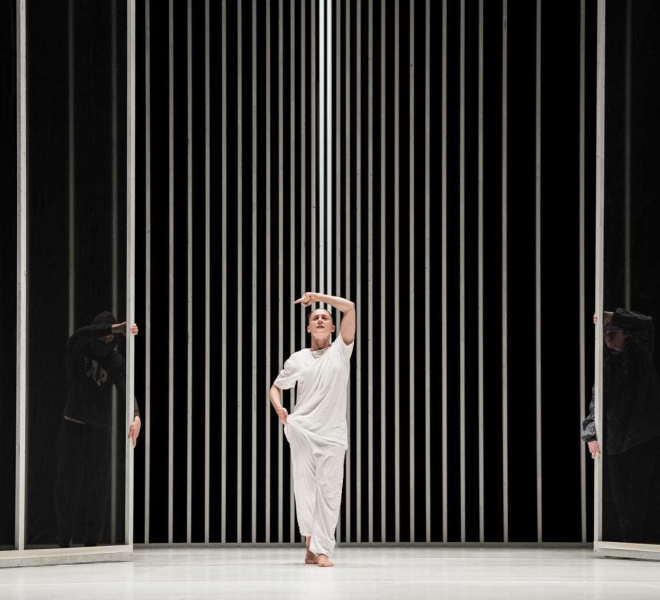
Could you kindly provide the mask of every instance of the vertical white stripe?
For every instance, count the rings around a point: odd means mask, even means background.
[[[345,57],[346,73],[345,106],[346,117],[345,166],[346,173],[345,178],[345,220],[346,250],[345,257],[346,271],[345,275],[346,297],[350,300],[352,291],[351,280],[351,263],[352,259],[351,236],[351,152],[351,24],[351,0],[346,0],[345,6],[346,22],[345,26],[346,36]],[[347,386],[347,424],[348,446],[345,459],[346,477],[346,529],[345,538],[347,543],[351,543],[351,522],[352,512],[351,508],[352,494],[351,462],[352,458],[351,417],[352,396],[350,377]]]
[[[211,141],[210,123],[211,119],[210,74],[210,0],[205,0],[204,14],[205,31],[204,35],[205,43],[205,182],[205,322],[205,355],[204,359],[205,375],[204,387],[205,409],[204,413],[205,417],[204,442],[205,451],[204,468],[204,542],[209,545],[210,539],[210,410],[211,405],[210,394],[211,366],[210,362],[211,342],[211,323],[210,312],[211,290],[210,266],[211,254],[210,232],[211,216],[210,204],[211,190],[210,180],[211,174],[211,163],[210,159]]]
[[[27,376],[27,254],[27,119],[26,106],[27,102],[26,71],[27,67],[26,50],[26,0],[17,0],[16,74],[17,104],[17,269],[16,356],[17,365],[16,378],[16,459],[15,524],[15,543],[17,550],[22,551],[25,547],[26,468],[26,454]]]
[[[69,283],[69,336],[75,331],[75,197],[75,114],[75,35],[74,12],[74,0],[69,0],[68,5],[68,98],[69,105],[68,142],[68,171],[69,231]]]
[[[222,337],[221,342],[222,349],[221,366],[221,475],[221,542],[226,544],[227,506],[227,230],[227,120],[227,21],[226,0],[222,0],[222,34],[221,38],[222,88],[221,92],[222,146],[222,265],[221,300]]]
[[[605,209],[604,196],[605,172],[605,79],[606,39],[606,0],[598,0],[597,51],[597,84],[596,149],[596,238],[595,259],[596,263],[595,276],[595,310],[601,324],[603,320],[604,266],[604,225]],[[600,447],[604,447],[605,443],[603,426],[602,379],[603,341],[602,326],[597,326],[595,330],[595,422]],[[595,492],[594,509],[594,541],[602,541],[603,537],[602,523],[603,475],[602,454],[596,461],[594,472],[594,488]]]
[[[387,91],[386,86],[386,44],[387,38],[386,25],[387,7],[386,0],[381,0],[381,43],[380,47],[381,99],[381,117],[380,122],[381,150],[380,216],[380,280],[381,321],[380,325],[381,335],[386,339],[387,324],[386,311],[387,304],[386,296],[387,266],[386,227],[387,219],[386,215],[388,194],[387,189],[387,162],[386,131],[387,127],[386,108]],[[386,521],[387,475],[387,460],[386,447],[387,427],[387,382],[386,378],[387,370],[386,362],[387,356],[387,347],[386,343],[380,343],[381,431],[381,442],[380,446],[381,458],[380,470],[381,482],[380,498],[381,502],[381,542],[387,541]]]
[[[193,111],[192,72],[192,0],[188,0],[187,7],[187,129],[187,260],[187,400],[187,501],[187,543],[191,544],[192,540],[192,423],[193,400],[192,391],[193,341],[193,183],[193,141],[192,118]]]
[[[410,4],[409,43],[409,264],[409,356],[409,412],[410,416],[409,425],[410,468],[409,481],[409,491],[410,505],[409,509],[410,541],[415,542],[415,378],[415,236],[414,232],[415,218],[415,114],[414,108],[415,98],[415,1],[411,0]]]
[[[129,0],[127,22],[127,98],[127,259],[126,291],[127,295],[126,316],[128,324],[135,322],[135,222],[135,171],[136,109],[135,95],[136,83],[136,17],[135,0]],[[125,543],[132,548],[133,540],[134,455],[128,439],[124,439],[126,451],[125,474]],[[134,373],[135,365],[134,354],[135,338],[129,334],[126,345],[126,354],[127,376],[126,387],[125,432],[134,418]]]
[[[466,436],[465,428],[466,424],[465,412],[466,386],[465,361],[466,357],[465,344],[465,0],[461,0],[460,11],[460,131],[460,179],[459,183],[460,205],[460,280],[459,287],[460,355],[460,482],[461,542],[465,544],[466,538],[466,466],[465,462]]]
[[[301,181],[300,190],[301,217],[300,224],[300,247],[304,250],[300,253],[301,261],[301,279],[300,292],[307,291],[306,272],[307,238],[307,218],[306,214],[307,192],[307,164],[306,97],[306,52],[307,48],[306,33],[306,9],[307,3],[302,1],[301,6],[300,26],[301,30],[300,53],[301,57],[300,72],[300,101],[301,129],[300,136],[301,144],[300,177]],[[305,310],[300,309],[300,348],[306,348],[306,317]]]
[[[319,87],[319,205],[319,275],[318,288],[320,293],[324,293],[325,289],[325,202],[326,186],[325,182],[326,160],[325,154],[326,150],[325,130],[326,126],[325,114],[326,108],[326,43],[325,39],[326,31],[326,3],[332,0],[319,0]],[[325,303],[321,303],[319,307],[325,307]]]
[[[373,340],[374,331],[373,326],[373,279],[374,275],[373,268],[373,213],[374,209],[373,204],[373,62],[374,58],[373,47],[373,0],[369,0],[368,8],[369,12],[368,21],[368,258],[368,395],[368,542],[373,544],[373,486],[374,482],[373,461],[373,358],[374,345]]]
[[[173,0],[169,0],[169,286],[168,369],[168,397],[169,401],[168,412],[168,506],[168,543],[173,545],[174,473],[174,338],[174,54],[174,14]]]
[[[542,407],[541,400],[541,378],[542,374],[541,337],[542,333],[541,328],[541,18],[542,0],[537,0],[536,31],[536,195],[536,268],[535,272],[536,290],[536,441],[537,503],[537,529],[538,543],[542,542],[542,459],[541,414]]]
[[[625,0],[626,10],[625,16],[624,81],[625,90],[624,95],[624,295],[625,309],[630,311],[631,293],[631,162],[632,88],[632,0]]]
[[[284,248],[283,241],[284,231],[283,227],[284,211],[284,193],[283,184],[284,168],[283,155],[284,151],[283,142],[283,13],[283,0],[278,0],[278,331],[278,365],[282,365],[284,361],[283,332],[284,328],[283,303]],[[283,544],[283,450],[283,426],[278,423],[278,543]]]
[[[145,353],[145,412],[143,416],[145,424],[145,476],[144,521],[144,543],[148,546],[150,537],[150,491],[151,426],[151,298],[152,294],[151,277],[151,136],[151,45],[150,10],[151,0],[145,0],[145,218]]]
[[[257,331],[257,247],[258,225],[257,217],[258,211],[257,170],[258,163],[257,158],[257,63],[257,0],[252,0],[252,142],[252,246],[251,250],[252,258],[252,329],[251,342],[252,346],[251,367],[252,372],[251,415],[251,543],[256,544],[257,538],[257,396],[258,371],[257,366],[257,346],[258,342]]]
[[[425,508],[426,542],[431,543],[431,441],[430,437],[431,421],[430,404],[431,400],[430,361],[431,352],[430,339],[431,324],[430,319],[430,290],[431,286],[430,273],[430,138],[430,22],[430,0],[426,0],[425,7],[425,139],[425,232],[424,236],[425,244],[425,350],[424,370],[425,376]]]
[[[112,294],[111,311],[116,316],[118,312],[118,156],[117,65],[117,0],[111,0],[111,96],[112,100],[111,115],[111,144],[112,164],[111,171],[112,175],[111,194],[111,219],[112,245],[111,249],[112,261]],[[116,542],[118,497],[117,493],[118,489],[117,480],[118,470],[117,441],[118,417],[117,413],[118,403],[116,390],[113,386],[111,397],[111,447],[110,486],[110,541],[113,546]],[[131,41],[127,39],[127,44]]]
[[[327,175],[326,180],[327,186],[326,209],[326,249],[325,249],[327,261],[327,294],[333,295],[332,276],[333,271],[332,264],[332,211],[333,207],[332,198],[332,144],[333,140],[332,117],[332,4],[332,0],[327,0],[326,43],[327,43],[326,72],[327,81],[326,88],[326,141]],[[335,323],[337,320],[337,311],[333,308]]]
[[[400,314],[399,303],[400,281],[400,221],[400,154],[399,150],[400,144],[400,49],[400,0],[395,0],[395,43],[394,58],[395,62],[394,101],[394,114],[395,118],[394,137],[394,194],[395,198],[394,221],[395,232],[394,237],[395,258],[394,273],[394,307],[395,311],[394,334],[394,339],[398,341],[400,330]],[[401,492],[400,463],[400,428],[395,426],[395,542],[400,543],[400,496]],[[394,414],[395,423],[399,422],[400,416],[400,355],[399,344],[394,344],[394,353],[395,407]]]
[[[237,383],[237,399],[236,403],[237,415],[237,544],[242,544],[242,519],[243,513],[242,508],[243,452],[243,396],[243,363],[242,359],[243,349],[243,245],[242,237],[243,219],[243,124],[243,95],[242,50],[243,38],[242,33],[243,9],[242,0],[237,0],[237,7],[237,168],[237,291],[237,313],[236,317],[237,331]]]
[[[266,116],[265,120],[266,130],[265,150],[266,154],[266,201],[265,232],[266,246],[265,252],[266,258],[266,295],[265,299],[266,337],[265,357],[266,363],[266,415],[265,419],[266,437],[266,450],[265,511],[265,537],[266,543],[270,543],[271,529],[271,424],[273,416],[272,409],[269,398],[269,392],[271,385],[271,278],[271,0],[266,0],[266,80],[265,85],[266,91],[265,104]]]
[[[362,161],[361,142],[361,114],[362,96],[361,85],[362,71],[361,67],[362,57],[361,47],[362,43],[362,4],[358,2],[356,21],[357,32],[356,55],[356,83],[357,87],[356,102],[356,306],[358,315],[362,315],[361,274],[362,255],[361,216]],[[362,418],[361,395],[362,380],[361,365],[362,360],[361,341],[361,319],[358,319],[355,347],[357,357],[356,362],[356,515],[356,541],[361,544],[362,538]]]
[[[443,0],[442,9],[442,161],[442,284],[442,298],[441,302],[442,318],[442,504],[443,542],[447,544],[448,538],[448,447],[447,438],[448,428],[447,423],[448,389],[447,381],[448,367],[447,351],[448,347],[448,335],[447,320],[448,316],[447,297],[447,236],[448,232],[447,221],[447,35],[448,31],[447,22],[447,0]]]
[[[579,319],[580,359],[580,403],[579,416],[580,433],[582,430],[582,419],[586,406],[586,367],[585,363],[586,349],[585,324],[584,320],[586,315],[585,288],[585,200],[586,120],[586,0],[581,0],[580,13],[580,131],[580,207],[579,211],[580,243],[580,284]],[[580,442],[579,447],[580,454],[581,522],[582,543],[587,544],[587,529],[586,464],[586,454],[584,446]]]
[[[502,167],[502,434],[503,456],[503,540],[506,545],[509,537],[508,524],[508,382],[508,0],[503,0],[502,27]]]
[[[484,5],[483,0],[479,0],[479,70],[478,79],[479,83],[478,116],[478,254],[478,365],[479,375],[478,423],[479,427],[478,439],[479,455],[479,538],[482,544],[485,540],[484,458],[484,218],[484,156],[483,152],[484,134],[483,112],[484,108]]]
[[[335,94],[335,125],[333,132],[335,143],[335,177],[336,199],[333,204],[335,208],[335,236],[334,240],[335,262],[335,284],[333,288],[336,295],[341,295],[342,291],[341,282],[341,257],[342,239],[341,234],[342,230],[341,223],[341,170],[340,166],[341,154],[340,134],[341,120],[341,35],[342,28],[341,21],[341,0],[335,3],[336,11],[336,25],[335,29],[336,41],[335,77],[336,81]],[[337,526],[337,542],[341,543],[342,534],[341,521],[341,506]],[[338,312],[335,308],[335,322],[338,322]]]
[[[318,129],[317,116],[317,11],[317,0],[311,0],[311,114],[311,233],[311,280],[309,288],[313,290],[317,289],[316,265],[317,261],[317,227],[316,206],[318,194],[317,177],[318,172],[317,151],[317,133]]]
[[[290,284],[289,306],[290,324],[290,335],[289,342],[291,355],[296,351],[295,334],[295,311],[297,307],[292,302],[297,298],[295,289],[296,281],[296,250],[298,246],[296,231],[295,211],[296,201],[296,171],[295,166],[297,161],[296,152],[295,124],[296,114],[295,87],[295,0],[290,0],[290,27],[289,38],[290,60],[290,96],[289,100],[290,112],[290,158],[289,204],[290,218],[289,234],[290,246],[290,266],[289,270]],[[290,460],[289,490],[290,524],[289,538],[291,543],[295,543],[295,502],[293,472],[293,464]],[[289,392],[290,404],[289,413],[293,412],[296,396],[296,389],[294,388]]]

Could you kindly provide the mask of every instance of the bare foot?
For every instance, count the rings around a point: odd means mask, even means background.
[[[311,536],[307,536],[306,541],[306,549],[305,564],[318,564],[318,559],[317,555],[310,551]]]
[[[318,563],[317,563],[319,567],[333,567],[334,565],[327,556],[323,554],[319,554],[318,557]]]

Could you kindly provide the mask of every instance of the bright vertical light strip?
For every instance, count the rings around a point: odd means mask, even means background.
[[[150,480],[151,472],[150,468],[151,448],[151,327],[151,297],[152,293],[151,278],[151,224],[152,220],[151,201],[151,60],[150,0],[145,0],[145,380],[145,443],[145,487],[144,510],[144,543],[148,546],[150,535]]]
[[[580,233],[580,275],[580,299],[578,320],[580,345],[580,385],[579,430],[582,434],[582,420],[586,405],[586,367],[585,362],[586,348],[585,325],[586,306],[585,295],[585,206],[586,118],[586,0],[581,0],[580,45],[580,165],[580,207],[579,211]],[[587,544],[587,517],[586,470],[586,451],[581,441],[579,447],[580,454],[581,488],[581,523],[582,543]]]
[[[169,240],[168,275],[169,279],[168,330],[168,544],[173,545],[173,517],[174,477],[174,32],[173,0],[169,0],[169,55],[168,59],[169,77]]]
[[[318,228],[319,234],[319,249],[318,266],[319,270],[318,287],[319,293],[324,293],[325,285],[325,201],[326,189],[325,185],[326,161],[325,153],[326,149],[326,124],[325,120],[326,104],[326,44],[325,40],[326,28],[326,3],[332,0],[319,0],[319,102],[319,186],[318,190],[319,198],[319,210],[318,214],[319,222]],[[326,306],[321,302],[320,307]]]
[[[601,324],[603,319],[604,272],[604,224],[605,212],[604,197],[605,175],[605,71],[606,49],[606,0],[598,0],[597,33],[597,84],[596,88],[597,100],[596,131],[596,236],[595,258],[596,262],[595,277],[595,310]],[[595,327],[595,418],[596,430],[600,446],[604,447],[606,442],[603,429],[603,383],[602,379],[603,343],[603,326]],[[594,472],[594,542],[599,542],[603,540],[602,500],[603,460],[601,455],[596,461]]]
[[[541,65],[542,31],[541,27],[542,15],[542,0],[537,0],[536,29],[536,220],[536,267],[535,271],[536,291],[536,468],[537,490],[537,542],[542,543],[542,430],[541,426],[542,410],[542,358],[541,354],[542,350],[541,339],[542,334],[541,323],[542,313],[541,296],[541,189]]]
[[[16,345],[17,361],[16,384],[16,431],[17,435],[16,452],[15,529],[15,543],[17,550],[22,551],[25,546],[26,466],[26,403],[27,319],[27,140],[27,121],[26,106],[27,102],[26,71],[27,67],[26,54],[26,11],[25,0],[17,0],[17,67],[16,71],[17,81],[17,208],[17,280]]]
[[[135,319],[135,185],[136,109],[135,97],[136,81],[136,17],[135,0],[129,0],[127,20],[128,37],[127,66],[127,267],[126,291],[127,295],[126,315],[127,323],[132,324]],[[133,543],[134,453],[128,440],[122,437],[126,450],[125,477],[125,544],[132,547]],[[125,427],[124,431],[128,431],[129,425],[133,421],[134,407],[134,380],[135,362],[134,358],[135,338],[128,333],[126,343],[126,359],[127,371],[126,390]]]
[[[332,122],[333,115],[332,104],[332,58],[333,54],[332,39],[332,28],[333,24],[332,17],[333,0],[326,0],[327,17],[326,22],[326,41],[327,45],[326,66],[327,83],[326,88],[326,144],[327,173],[326,182],[327,188],[326,203],[326,241],[327,275],[327,294],[333,294],[332,275],[333,271],[332,260],[332,225],[333,203],[332,171],[333,167],[332,154],[333,133]],[[337,310],[333,309],[333,314],[337,319]]]

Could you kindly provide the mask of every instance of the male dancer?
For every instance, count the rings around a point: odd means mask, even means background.
[[[309,314],[307,330],[312,336],[312,346],[291,355],[270,389],[270,400],[282,423],[291,448],[295,500],[300,534],[306,537],[307,549],[305,563],[332,568],[331,556],[335,545],[335,531],[341,503],[344,459],[347,446],[347,422],[346,415],[347,391],[356,325],[355,303],[343,298],[308,292],[294,302],[307,307],[316,302],[328,304],[342,312],[341,330],[332,343],[330,339],[335,327],[331,314],[326,309],[317,309]],[[281,403],[281,390],[291,388],[298,383],[297,403],[290,416]]]

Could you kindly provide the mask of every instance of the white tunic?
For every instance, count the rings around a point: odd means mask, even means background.
[[[347,386],[350,373],[350,360],[354,346],[354,340],[348,346],[339,333],[333,343],[326,349],[314,351],[308,348],[299,351],[290,356],[274,383],[279,389],[291,389],[298,381],[298,392],[296,405],[287,420],[290,426],[301,432],[314,446],[333,445],[347,447],[347,423],[346,416]]]

